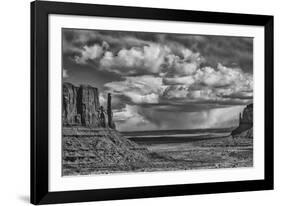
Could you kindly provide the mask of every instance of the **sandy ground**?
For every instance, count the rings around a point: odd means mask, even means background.
[[[253,167],[253,143],[252,139],[246,139],[238,138],[234,139],[231,137],[219,137],[219,138],[176,144],[171,143],[167,144],[156,144],[146,145],[150,153],[154,168],[148,169],[148,171],[159,170],[178,170],[213,168],[222,168],[245,167]]]
[[[161,142],[152,141],[137,143],[142,147],[147,149],[143,152],[148,160],[148,163],[140,162],[133,162],[129,164],[110,164],[98,166],[89,162],[86,164],[74,166],[76,172],[69,167],[65,175],[81,175],[100,174],[109,173],[132,172],[144,172],[182,170],[203,169],[224,168],[247,167],[253,167],[253,140],[249,138],[238,138],[234,139],[230,136],[220,136],[199,140],[191,140],[187,138],[187,142],[181,141],[177,142],[167,141],[165,143]]]

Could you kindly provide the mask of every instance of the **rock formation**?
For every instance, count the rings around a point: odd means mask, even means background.
[[[109,93],[108,98],[107,111],[104,111],[103,107],[100,106],[98,89],[88,85],[81,85],[77,87],[69,83],[64,83],[63,86],[62,109],[62,117],[64,126],[86,126],[94,128],[102,127],[106,127],[115,128],[114,123],[112,119],[113,117],[111,109],[111,96]]]
[[[88,86],[82,85],[78,88],[77,93],[77,103],[76,105],[77,109],[77,113],[81,115],[81,124],[85,126],[89,126],[98,127],[99,125],[98,113],[100,105],[99,104],[98,92],[97,88],[95,88]]]
[[[63,136],[62,140],[63,154],[63,170],[62,168],[63,175],[85,175],[95,173],[105,173],[117,171],[131,171],[151,167],[151,164],[148,158],[148,150],[144,147],[142,147],[122,136],[118,131],[107,128],[94,128],[94,129],[86,127],[63,127]]]
[[[67,124],[72,125],[78,123],[76,124],[81,124],[81,118],[77,112],[77,88],[73,86],[74,85],[68,83],[64,83],[63,86],[62,109],[63,113],[63,124]]]
[[[115,128],[115,125],[113,121],[113,115],[111,107],[111,95],[112,94],[108,93],[107,109],[108,121],[108,126],[111,128]]]
[[[87,85],[82,85],[77,87],[69,83],[63,83],[62,108],[62,114],[63,126],[62,130],[63,152],[63,175],[81,175],[95,173],[106,173],[109,171],[122,171],[135,170],[151,166],[147,155],[149,151],[144,147],[142,147],[122,136],[115,128],[111,104],[111,94],[108,94],[108,99],[106,108],[100,105],[98,89]]]
[[[231,134],[234,138],[237,137],[245,137],[252,138],[253,136],[253,104],[248,104],[244,110],[243,109],[242,115],[240,112],[239,117],[239,126],[235,129],[233,130]]]

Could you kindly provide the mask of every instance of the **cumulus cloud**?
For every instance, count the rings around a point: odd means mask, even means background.
[[[88,60],[94,60],[102,57],[104,53],[109,47],[108,43],[103,41],[101,45],[97,44],[92,45],[94,46],[89,46],[85,45],[81,50],[81,51],[80,55],[76,55],[74,58],[75,62],[79,64],[86,64]]]
[[[218,64],[217,68],[206,67],[202,68],[198,68],[190,75],[178,77],[177,76],[171,77],[149,75],[137,76],[126,76],[124,80],[111,82],[104,85],[110,92],[128,97],[133,104],[153,104],[167,102],[167,101],[171,104],[184,104],[192,102],[194,103],[199,102],[213,103],[214,104],[231,105],[243,104],[247,104],[252,98],[253,80],[251,75],[243,72],[240,68],[229,68],[222,65]]]
[[[240,68],[229,68],[222,65],[218,64],[217,68],[206,67],[198,69],[192,74],[194,75],[180,77],[168,78],[164,78],[163,82],[167,85],[169,85],[163,94],[169,99],[178,98],[184,98],[188,101],[193,100],[204,100],[222,102],[228,101],[232,99],[239,101],[244,104],[246,103],[247,99],[252,98],[253,82],[252,74],[244,73]]]
[[[194,73],[198,68],[202,62],[202,58],[199,53],[194,53],[190,50],[186,48],[181,47],[176,50],[165,44],[147,43],[149,44],[137,47],[132,47],[128,49],[125,48],[120,50],[115,54],[113,52],[109,51],[106,52],[103,57],[100,61],[100,69],[104,69],[113,72],[123,75],[129,75],[152,74],[160,74],[168,76],[175,76],[190,75]],[[175,54],[174,52],[179,53]]]
[[[64,37],[64,52],[73,52],[72,57],[77,64],[86,64],[90,63],[89,60],[95,60],[99,65],[99,70],[105,70],[122,75],[157,74],[164,74],[168,76],[179,75],[177,76],[193,74],[202,62],[203,58],[199,52],[194,52],[187,48],[180,45],[171,44],[168,42],[162,43],[143,40],[130,36],[118,36],[118,39],[108,35],[103,35],[103,41],[101,36],[98,32],[80,31],[78,36],[75,31],[72,37],[72,41],[68,41]],[[159,39],[161,39],[163,35],[159,35]]]
[[[167,47],[156,44],[149,44],[151,45],[140,47],[133,47],[129,49],[122,49],[118,51],[116,55],[109,51],[105,53],[104,57],[101,59],[100,64],[102,69],[107,69],[107,70],[121,74],[135,74],[144,72],[149,74],[150,73],[157,73],[161,71],[161,66],[163,63],[165,57],[169,51],[169,48]]]
[[[220,64],[219,63],[216,69],[209,67],[205,67],[201,69],[200,68],[196,74],[196,79],[206,85],[212,87],[221,87],[226,86],[233,85],[236,87],[247,87],[248,89],[252,89],[252,75],[245,73],[239,68],[232,68],[226,67]]]
[[[116,81],[108,83],[104,85],[107,89],[110,92],[128,97],[134,104],[148,103],[152,104],[159,103],[159,98],[163,92],[166,88],[166,87],[162,82],[162,78],[160,77],[156,77],[148,75],[144,75],[146,76],[138,76],[134,77],[128,76],[130,77],[125,77],[125,80],[121,81]]]
[[[69,76],[68,71],[65,69],[64,68],[62,74],[63,78],[68,78]]]
[[[182,76],[191,75],[196,71],[203,61],[205,59],[198,53],[193,52],[189,49],[181,46],[178,46],[175,51],[174,47],[170,49],[173,53],[168,54],[166,57],[165,65],[164,65],[167,69],[166,77],[167,76],[175,76],[179,77]]]

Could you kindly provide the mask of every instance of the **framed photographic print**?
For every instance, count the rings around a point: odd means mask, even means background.
[[[31,3],[31,204],[42,204],[169,196],[248,191],[273,189],[273,16],[193,11],[70,3],[36,1]]]

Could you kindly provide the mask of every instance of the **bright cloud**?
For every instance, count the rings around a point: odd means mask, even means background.
[[[82,48],[80,56],[75,56],[74,58],[76,63],[81,64],[86,64],[88,60],[94,60],[100,58],[101,58],[105,51],[106,50],[110,47],[109,46],[107,42],[103,41],[102,44],[103,45],[95,44],[92,46],[88,46],[86,45]]]
[[[90,46],[84,45],[80,50],[79,55],[74,55],[74,61],[78,64],[87,64],[89,60],[98,60],[100,66],[99,69],[108,71],[123,75],[142,74],[156,74],[163,73],[169,76],[175,76],[190,75],[194,73],[202,62],[202,58],[199,53],[195,53],[184,47],[179,47],[175,49],[174,46],[149,42],[144,43],[128,48],[122,48],[117,51],[110,50],[110,44],[103,40],[102,44],[95,44]],[[132,38],[129,38],[131,42],[133,42]]]
[[[154,76],[148,75],[132,77],[128,76],[122,81],[116,81],[105,84],[105,87],[110,91],[117,94],[125,96],[131,99],[132,102],[136,104],[143,104],[141,103],[152,104],[161,103],[162,100],[169,100],[172,104],[179,100],[184,104],[184,102],[188,102],[205,101],[209,103],[214,103],[231,104],[232,100],[234,105],[239,104],[246,104],[252,98],[253,82],[252,76],[237,68],[229,68],[219,64],[217,68],[213,68],[209,67],[199,68],[191,74],[186,76],[176,77]]]
[[[68,78],[69,76],[68,71],[65,69],[63,69],[63,73],[62,74],[63,78]]]
[[[144,72],[147,73],[157,73],[161,71],[161,66],[163,63],[166,55],[169,50],[167,47],[156,44],[150,44],[149,46],[137,47],[133,47],[129,49],[120,49],[115,56],[112,51],[107,51],[104,56],[100,61],[101,69],[106,69],[106,70],[120,74],[135,74]]]
[[[192,74],[194,75],[187,76],[168,78],[164,78],[163,82],[167,85],[170,85],[164,93],[168,99],[179,98],[184,98],[187,100],[201,100],[222,101],[220,102],[228,101],[232,99],[240,99],[241,103],[245,103],[248,99],[252,97],[253,84],[253,80],[252,75],[245,73],[239,68],[229,68],[219,64],[216,69],[210,67],[206,67],[198,69]]]
[[[130,131],[138,130],[138,128],[144,128],[148,130],[156,129],[157,127],[152,124],[154,123],[151,122],[142,115],[138,110],[139,109],[137,106],[133,106],[126,104],[125,107],[120,110],[115,110],[113,111],[114,115],[114,120],[117,124],[118,128],[116,129],[123,131]]]
[[[166,88],[166,87],[162,82],[162,78],[160,77],[156,77],[148,75],[143,76],[131,77],[126,77],[124,81],[117,81],[108,83],[104,85],[108,90],[110,92],[123,95],[131,99],[131,101],[137,104],[144,103],[148,103],[152,104],[159,103],[159,98]]]

